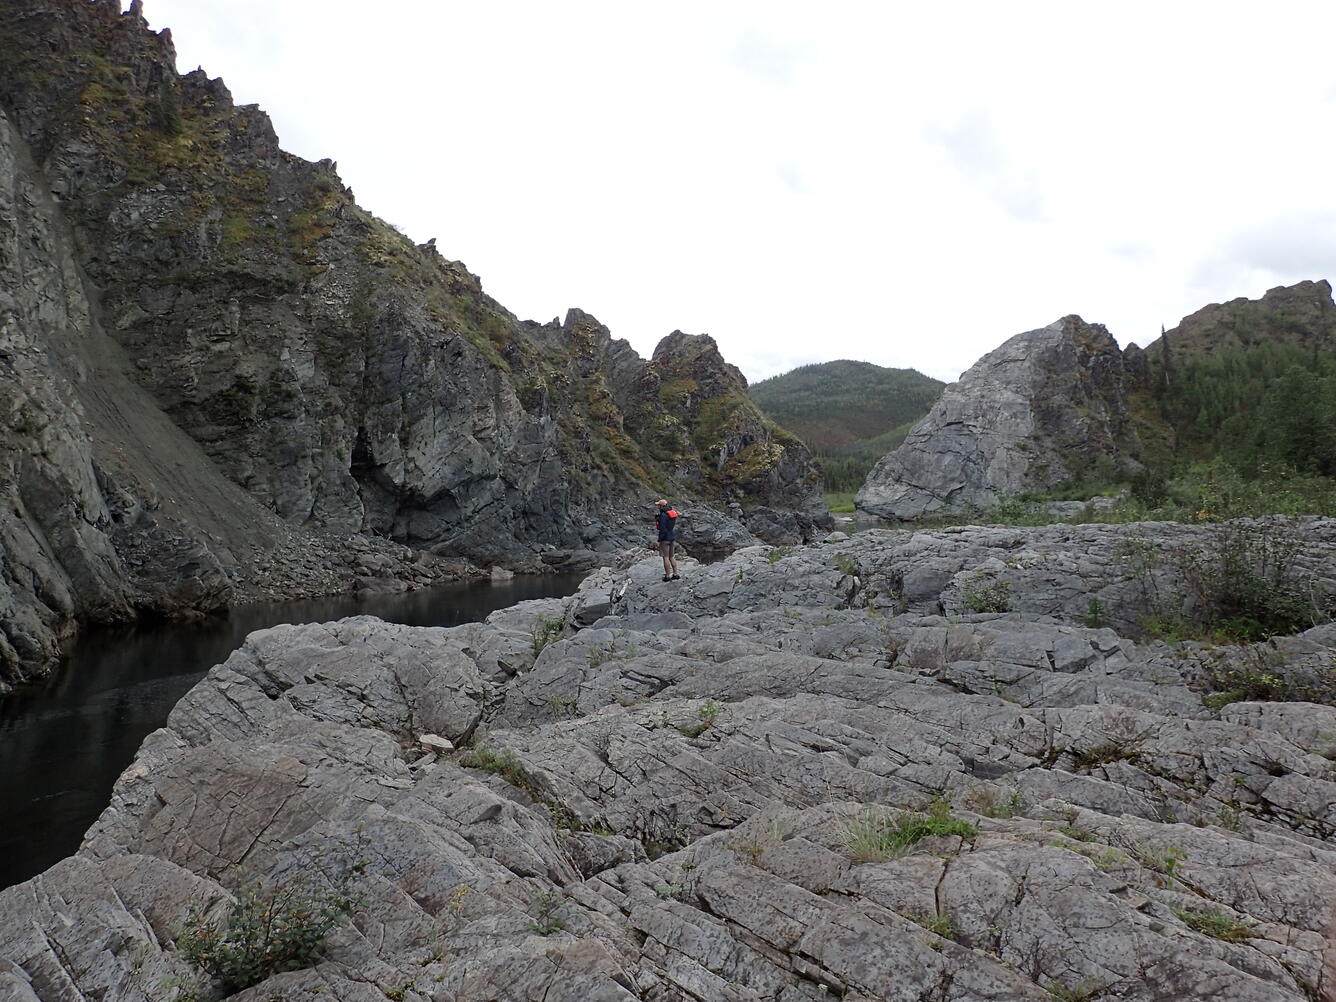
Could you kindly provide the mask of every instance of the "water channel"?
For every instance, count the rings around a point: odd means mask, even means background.
[[[23,687],[0,699],[0,889],[23,881],[76,851],[83,835],[109,801],[113,782],[131,761],[145,735],[164,724],[172,707],[212,666],[222,661],[253,631],[284,623],[324,622],[361,613],[415,626],[454,626],[483,619],[491,612],[526,599],[572,594],[579,582],[578,576],[545,576],[444,587],[391,596],[347,596],[299,602],[256,605],[233,610],[228,618],[188,624],[168,623],[86,633],[71,649],[65,662],[44,684]]]

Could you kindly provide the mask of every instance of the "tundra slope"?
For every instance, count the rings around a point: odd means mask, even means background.
[[[1075,618],[1099,594],[1116,624],[1132,614],[1145,583],[1125,565],[1129,542],[1157,547],[1202,545],[1207,529],[1149,524],[866,533],[789,551],[749,548],[665,585],[650,559],[596,572],[573,598],[526,603],[456,630],[408,629],[365,618],[259,632],[197,686],[147,741],[78,854],[0,896],[0,988],[11,999],[159,999],[163,979],[185,971],[169,937],[193,903],[222,914],[232,880],[289,875],[337,839],[368,838],[367,905],[317,968],[275,975],[235,999],[588,1000],[1006,1000],[1068,998],[1282,1002],[1321,998],[1325,933],[1336,894],[1336,708],[1308,703],[1237,703],[1211,711],[1199,693],[1205,663],[1331,666],[1336,625],[1251,648],[1141,645]],[[859,834],[893,829],[933,798],[950,805],[952,834],[928,834],[900,854],[871,851]],[[1300,572],[1328,588],[1336,584],[1336,521],[1313,518],[1295,526],[1308,539]],[[979,575],[1008,581],[1012,613],[964,614],[961,609]],[[424,731],[473,747],[436,758],[417,744]],[[564,624],[560,638],[541,643],[551,620]],[[1175,585],[1167,563],[1157,583]]]

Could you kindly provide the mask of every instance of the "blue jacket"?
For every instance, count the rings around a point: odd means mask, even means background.
[[[667,514],[668,508],[661,508],[655,518],[659,541],[675,541],[674,530],[676,519],[669,518]]]

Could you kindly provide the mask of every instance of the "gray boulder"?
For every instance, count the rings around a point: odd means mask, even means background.
[[[1105,328],[1069,315],[1046,327],[1019,334],[979,360],[957,383],[948,385],[928,415],[914,427],[903,443],[876,464],[856,499],[858,509],[872,515],[908,521],[931,514],[991,507],[1005,496],[1048,489],[1074,479],[1101,462],[1122,463],[1134,460],[1139,450],[1127,416],[1124,362],[1117,344]]]

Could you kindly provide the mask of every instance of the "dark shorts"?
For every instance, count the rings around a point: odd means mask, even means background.
[[[672,557],[674,554],[674,546],[675,540],[659,540],[659,546],[660,554],[665,557]]]

